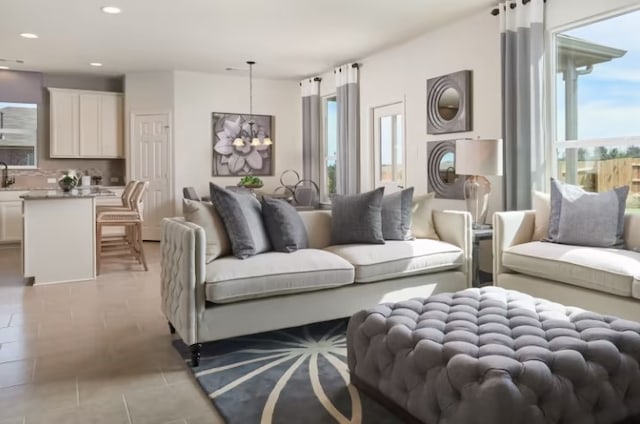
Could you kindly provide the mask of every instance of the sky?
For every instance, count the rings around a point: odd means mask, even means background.
[[[595,65],[592,74],[580,76],[578,82],[578,139],[605,138],[627,136],[640,136],[640,10],[592,23],[564,32],[565,34],[610,47],[627,50],[624,56],[606,63]],[[558,77],[558,139],[564,139],[563,110],[562,80]]]

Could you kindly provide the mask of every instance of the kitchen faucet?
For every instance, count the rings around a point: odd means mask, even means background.
[[[2,178],[0,182],[0,187],[7,187],[15,183],[15,177],[13,177],[9,178],[8,173],[8,165],[4,162],[0,162],[0,166],[3,166],[4,168],[2,171]]]

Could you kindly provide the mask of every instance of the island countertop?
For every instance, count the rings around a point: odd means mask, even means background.
[[[114,192],[108,189],[101,187],[90,187],[82,188],[83,187],[66,192],[58,189],[56,190],[31,190],[19,197],[25,200],[68,199],[71,199],[93,197],[106,197],[115,196]]]

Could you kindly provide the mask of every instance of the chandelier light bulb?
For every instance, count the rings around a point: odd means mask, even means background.
[[[240,147],[244,146],[244,141],[243,139],[238,137],[237,139],[236,137],[232,143],[233,146]]]
[[[261,144],[260,140],[256,137],[254,137],[251,142],[251,146],[260,146]]]
[[[268,137],[265,137],[263,141],[263,145],[271,145],[273,144],[272,140]]]

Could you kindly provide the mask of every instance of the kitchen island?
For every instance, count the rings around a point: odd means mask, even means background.
[[[69,192],[58,190],[38,190],[30,191],[20,196],[23,200],[23,237],[22,250],[23,276],[35,285],[61,283],[77,281],[92,280],[96,279],[96,235],[95,212],[96,196],[115,196],[112,191],[102,188],[89,187],[74,189]]]

